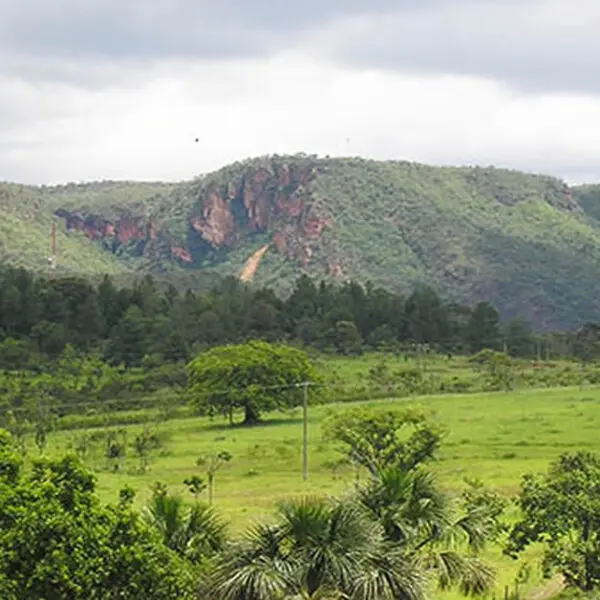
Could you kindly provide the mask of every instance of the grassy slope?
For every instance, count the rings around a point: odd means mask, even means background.
[[[333,219],[308,271],[316,277],[325,275],[319,258],[324,255],[330,263],[339,262],[345,276],[364,281],[368,279],[393,290],[408,291],[417,282],[429,283],[451,298],[466,300],[489,299],[501,307],[505,316],[519,314],[542,326],[574,326],[583,320],[600,319],[600,306],[595,283],[600,254],[600,227],[597,221],[598,194],[595,186],[583,186],[574,193],[589,215],[566,211],[562,183],[553,178],[498,169],[443,168],[400,162],[381,162],[358,159],[319,159],[303,156],[284,159],[317,165],[321,171],[313,185],[314,204],[320,214]],[[182,184],[110,182],[40,188],[0,184],[0,204],[4,212],[0,230],[0,259],[38,269],[45,269],[49,246],[50,214],[55,208],[82,209],[111,217],[122,206],[137,214],[154,215],[162,229],[166,228],[175,245],[186,246],[189,226],[186,220],[208,181],[238,182],[246,171],[270,164],[266,157],[228,166],[216,173]],[[71,271],[124,273],[158,267],[178,278],[182,273],[169,258],[133,259],[113,256],[80,236],[59,234],[60,267]],[[254,281],[288,291],[301,269],[270,249],[261,262]],[[239,274],[247,258],[269,238],[269,234],[243,240],[239,248],[218,254],[220,262],[207,269],[207,274]]]
[[[164,188],[165,184],[117,182],[105,182],[93,184],[74,184],[56,187],[38,187],[0,183],[0,208],[2,215],[0,222],[0,261],[21,266],[37,271],[47,269],[47,259],[50,254],[53,211],[60,207],[93,207],[101,211],[112,205],[126,206],[131,205],[140,206],[157,191]],[[100,246],[89,242],[82,234],[75,232],[67,233],[59,226],[57,232],[58,271],[66,273],[107,273],[116,274],[129,272],[135,266],[132,261],[124,260],[102,250]]]

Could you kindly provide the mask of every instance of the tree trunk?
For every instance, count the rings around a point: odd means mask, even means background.
[[[257,424],[259,421],[259,416],[250,403],[249,403],[244,406],[245,416],[243,423],[243,425],[247,425],[249,426]]]

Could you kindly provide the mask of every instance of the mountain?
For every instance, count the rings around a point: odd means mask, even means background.
[[[600,186],[569,187],[560,179],[490,167],[437,167],[398,161],[381,162],[356,158],[320,158],[303,154],[292,156],[268,156],[236,163],[192,181],[176,183],[103,182],[52,187],[32,187],[0,183],[0,260],[40,270],[47,269],[52,219],[57,220],[58,271],[66,273],[113,273],[125,277],[144,272],[182,279],[231,275],[285,292],[302,271],[314,277],[342,281],[349,278],[408,293],[417,284],[429,284],[450,299],[473,302],[482,299],[491,300],[508,318],[519,314],[541,328],[574,326],[586,320],[600,320],[600,297],[597,278],[600,261]]]
[[[574,198],[587,215],[600,222],[600,184],[587,184],[574,188]]]

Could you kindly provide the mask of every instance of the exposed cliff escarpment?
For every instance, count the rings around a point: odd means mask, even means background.
[[[313,184],[318,175],[318,169],[308,164],[264,159],[262,166],[251,165],[234,175],[226,170],[205,179],[191,191],[185,189],[166,198],[151,217],[124,210],[117,211],[110,217],[89,212],[57,210],[55,214],[63,219],[66,230],[83,232],[90,240],[101,241],[114,252],[128,252],[134,255],[142,255],[154,247],[152,242],[161,242],[161,247],[169,249],[170,258],[184,266],[199,267],[208,261],[213,263],[223,256],[225,251],[238,248],[248,240],[260,236],[288,260],[306,268],[318,251],[324,231],[333,219],[316,206]],[[187,206],[187,229],[185,236],[177,235],[171,226],[170,211],[178,203]],[[338,273],[337,263],[325,261],[322,272]]]

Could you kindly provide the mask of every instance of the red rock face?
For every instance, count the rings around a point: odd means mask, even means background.
[[[235,248],[242,243],[248,233],[270,233],[273,249],[305,267],[309,264],[326,228],[331,225],[331,220],[319,215],[313,206],[314,200],[311,194],[310,185],[317,175],[316,169],[300,164],[271,164],[264,167],[248,169],[239,179],[209,183],[196,200],[195,208],[188,217],[189,228],[198,234],[202,240],[214,248],[225,247]],[[85,215],[59,210],[56,214],[64,218],[66,228],[81,231],[92,240],[112,238],[112,246],[126,244],[132,240],[165,242],[171,256],[187,264],[192,263],[196,257],[192,254],[191,247],[185,247],[179,239],[176,243],[161,226],[160,221],[136,215],[126,215],[110,220],[98,215]]]
[[[233,216],[231,212],[231,207],[229,199],[222,198],[216,186],[212,185],[207,191],[204,197],[202,215],[190,218],[190,223],[194,230],[201,234],[204,240],[210,243],[213,247],[217,247],[229,244],[232,240],[234,229]]]
[[[284,252],[287,246],[285,236],[280,232],[276,232],[273,238],[273,243],[276,248],[279,252]]]
[[[340,264],[338,263],[334,263],[329,265],[329,274],[335,278],[339,278],[343,277],[343,272]]]
[[[303,224],[303,231],[305,236],[313,238],[316,237],[320,237],[322,233],[324,228],[329,224],[328,220],[324,219],[320,219],[315,217],[309,217]]]
[[[190,217],[190,223],[193,229],[201,235],[203,239],[214,247],[227,246],[233,247],[249,232],[273,232],[273,242],[276,249],[287,254],[289,258],[301,256],[303,261],[308,260],[306,252],[293,252],[288,250],[295,238],[304,237],[318,238],[329,223],[327,220],[306,216],[307,208],[310,197],[307,187],[316,174],[313,169],[291,165],[279,165],[271,171],[266,168],[247,171],[239,182],[231,181],[225,186],[219,186],[215,183],[209,186],[200,200],[200,209]],[[239,202],[243,208],[245,219],[234,218],[232,208],[234,202]]]
[[[117,230],[117,238],[121,244],[125,244],[132,239],[142,240],[145,239],[147,234],[144,228],[137,219],[123,219],[118,221],[116,228]]]
[[[156,226],[153,220],[152,222],[152,219],[148,225],[148,230],[147,234],[149,239],[153,241],[155,241],[157,236]]]

